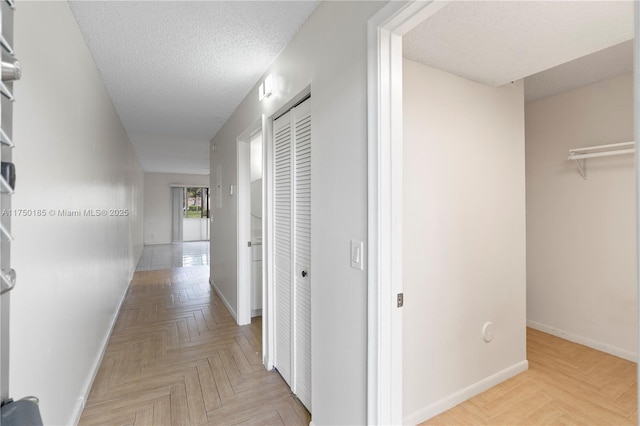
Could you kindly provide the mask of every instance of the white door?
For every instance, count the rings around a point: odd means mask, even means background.
[[[310,100],[307,100],[274,121],[274,217],[275,299],[274,303],[275,351],[274,365],[304,405],[311,411],[311,254],[310,250],[311,234],[310,196],[311,192],[311,121]]]
[[[293,391],[307,408],[311,411],[311,262],[311,123],[310,100],[307,100],[293,110],[294,144],[294,254],[295,273],[294,290],[295,303],[294,308],[294,371],[295,375]]]
[[[289,386],[293,388],[292,375],[292,323],[291,318],[292,308],[291,287],[292,265],[292,212],[293,208],[292,197],[292,150],[291,111],[274,121],[273,129],[274,135],[274,235],[274,329],[275,333],[274,358],[274,364]]]

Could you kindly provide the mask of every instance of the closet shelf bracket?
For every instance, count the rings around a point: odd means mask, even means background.
[[[631,154],[635,152],[635,142],[631,141],[632,142],[627,142],[579,148],[569,150],[569,155],[568,159],[575,161],[581,176],[586,180],[587,176],[586,169],[586,159],[627,154]]]

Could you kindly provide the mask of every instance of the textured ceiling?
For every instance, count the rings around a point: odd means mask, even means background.
[[[209,174],[209,142],[264,72],[291,39],[319,3],[314,1],[77,1],[70,5],[124,126],[145,171],[153,172]]]
[[[517,80],[621,43],[633,38],[633,1],[453,1],[438,13],[409,32],[403,39],[404,56],[411,59],[490,86],[498,86]]]
[[[615,77],[633,72],[633,39],[625,42],[541,72],[525,78],[525,102],[530,102]]]

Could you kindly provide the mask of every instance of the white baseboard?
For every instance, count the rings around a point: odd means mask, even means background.
[[[116,323],[122,305],[124,301],[131,282],[135,273],[135,264],[134,266],[134,270],[130,273],[127,285],[126,285],[117,305],[106,334],[103,338],[101,345],[101,348],[93,365],[91,374],[84,386],[82,392],[74,409],[71,418],[72,422],[70,424],[76,425],[78,424],[84,408],[88,396],[97,374],[100,366],[105,354],[108,343]]]
[[[221,291],[210,278],[209,282],[212,287],[216,292],[220,298],[223,302],[225,306],[236,322],[237,323],[238,322],[237,315],[235,311],[231,306],[230,304]]]
[[[404,417],[403,424],[415,425],[423,422],[452,408],[457,405],[510,378],[528,369],[528,361],[524,360],[512,366],[498,372],[484,379],[458,391],[436,402],[414,412]]]
[[[73,408],[72,412],[72,416],[71,418],[72,422],[68,424],[78,425],[79,421],[85,405],[85,399],[87,399],[83,396],[78,398],[77,397],[76,403]]]
[[[251,311],[251,315],[252,319],[254,317],[262,316],[262,310],[260,307],[259,309],[255,309]]]
[[[547,333],[561,338],[576,343],[619,357],[634,362],[638,363],[638,356],[637,352],[634,352],[617,347],[566,331],[531,320],[527,320],[527,326],[533,329]]]

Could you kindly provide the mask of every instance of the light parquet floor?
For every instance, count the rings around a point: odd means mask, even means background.
[[[446,412],[427,421],[423,425],[638,425],[636,364],[532,329],[527,329],[527,355],[529,363],[529,370],[486,391]]]
[[[261,362],[261,320],[256,317],[249,326],[238,326],[208,282],[209,266],[197,266],[172,269],[136,272],[122,307],[79,423],[83,425],[282,425],[309,425],[310,415],[277,372],[265,370]]]

